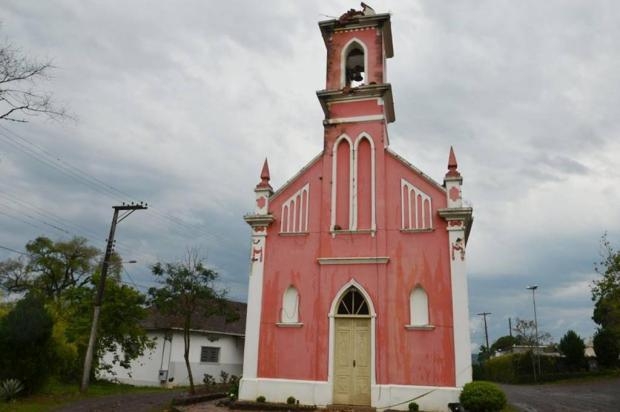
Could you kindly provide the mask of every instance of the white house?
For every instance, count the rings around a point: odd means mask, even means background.
[[[178,317],[165,316],[153,309],[143,324],[149,337],[156,340],[154,348],[132,362],[129,370],[116,365],[110,372],[100,372],[99,378],[113,380],[132,385],[149,386],[173,386],[189,384],[187,369],[185,364],[182,319]],[[205,319],[196,315],[192,323],[190,350],[189,357],[195,384],[202,383],[205,374],[209,374],[219,383],[222,371],[230,375],[240,376],[242,372],[246,310],[246,303],[230,302],[240,315],[238,321],[226,323],[223,316],[216,316]],[[111,363],[114,353],[109,352],[103,357],[104,362]]]

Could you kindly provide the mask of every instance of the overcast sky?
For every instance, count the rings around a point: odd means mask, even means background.
[[[273,188],[280,186],[323,149],[322,112],[314,91],[324,88],[325,48],[316,23],[360,6],[355,1],[160,1],[4,0],[0,5],[0,36],[33,58],[54,61],[53,77],[42,86],[73,114],[76,120],[55,121],[38,117],[25,124],[0,122],[0,246],[22,251],[26,243],[40,234],[62,240],[78,234],[103,249],[112,216],[112,206],[123,201],[147,201],[150,210],[136,212],[121,223],[117,231],[118,252],[139,263],[128,266],[123,279],[144,289],[152,285],[149,264],[181,258],[187,246],[200,248],[234,299],[245,301],[247,292],[249,229],[241,217],[253,208],[254,190],[264,158],[269,157]],[[476,313],[488,311],[490,341],[508,333],[508,318],[533,319],[532,296],[525,286],[539,284],[536,299],[540,329],[551,333],[556,341],[570,328],[586,339],[594,333],[589,283],[597,277],[592,267],[599,258],[600,237],[606,230],[615,246],[620,246],[619,170],[620,142],[620,3],[612,0],[460,1],[372,1],[376,12],[391,12],[395,55],[387,63],[394,94],[396,121],[389,128],[391,148],[441,183],[444,176],[450,144],[454,146],[464,182],[463,195],[474,208],[475,222],[468,246],[469,293],[473,347],[484,343],[484,330]],[[18,256],[0,249],[0,259]]]

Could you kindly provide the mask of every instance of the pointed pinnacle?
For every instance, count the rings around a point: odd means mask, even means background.
[[[260,188],[267,188],[271,189],[271,187],[269,183],[270,179],[270,175],[267,158],[266,158],[262,169],[260,177],[261,177],[261,182],[255,187]]]
[[[458,165],[457,162],[456,157],[454,153],[453,147],[451,145],[450,150],[448,165],[448,171],[445,176],[460,176],[460,174],[457,170]]]

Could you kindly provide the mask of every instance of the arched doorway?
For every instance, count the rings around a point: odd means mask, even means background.
[[[351,405],[370,405],[371,397],[370,393],[371,373],[371,317],[369,305],[364,296],[356,286],[350,286],[341,296],[334,315],[334,366],[333,403]]]

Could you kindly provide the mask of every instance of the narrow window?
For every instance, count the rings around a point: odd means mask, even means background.
[[[336,199],[336,210],[334,226],[334,230],[350,230],[350,221],[351,169],[351,148],[349,143],[346,139],[342,139],[338,144],[336,150],[336,182],[335,187],[336,191],[335,195]]]
[[[345,76],[346,86],[355,87],[365,84],[366,79],[365,58],[363,47],[358,42],[354,42],[349,45],[346,52],[345,67]]]
[[[283,301],[281,313],[281,323],[299,323],[299,295],[296,288],[291,286],[287,288],[283,296]]]
[[[221,348],[217,347],[202,346],[201,349],[200,362],[217,363],[219,363],[220,349]]]
[[[426,293],[421,286],[416,286],[412,291],[410,295],[410,321],[412,326],[424,326],[429,325],[429,321],[428,298]]]
[[[357,195],[356,200],[357,213],[356,220],[357,224],[355,229],[374,229],[372,215],[373,209],[372,205],[373,195],[373,179],[372,148],[369,138],[363,137],[357,142],[356,169],[356,181],[355,183]]]

